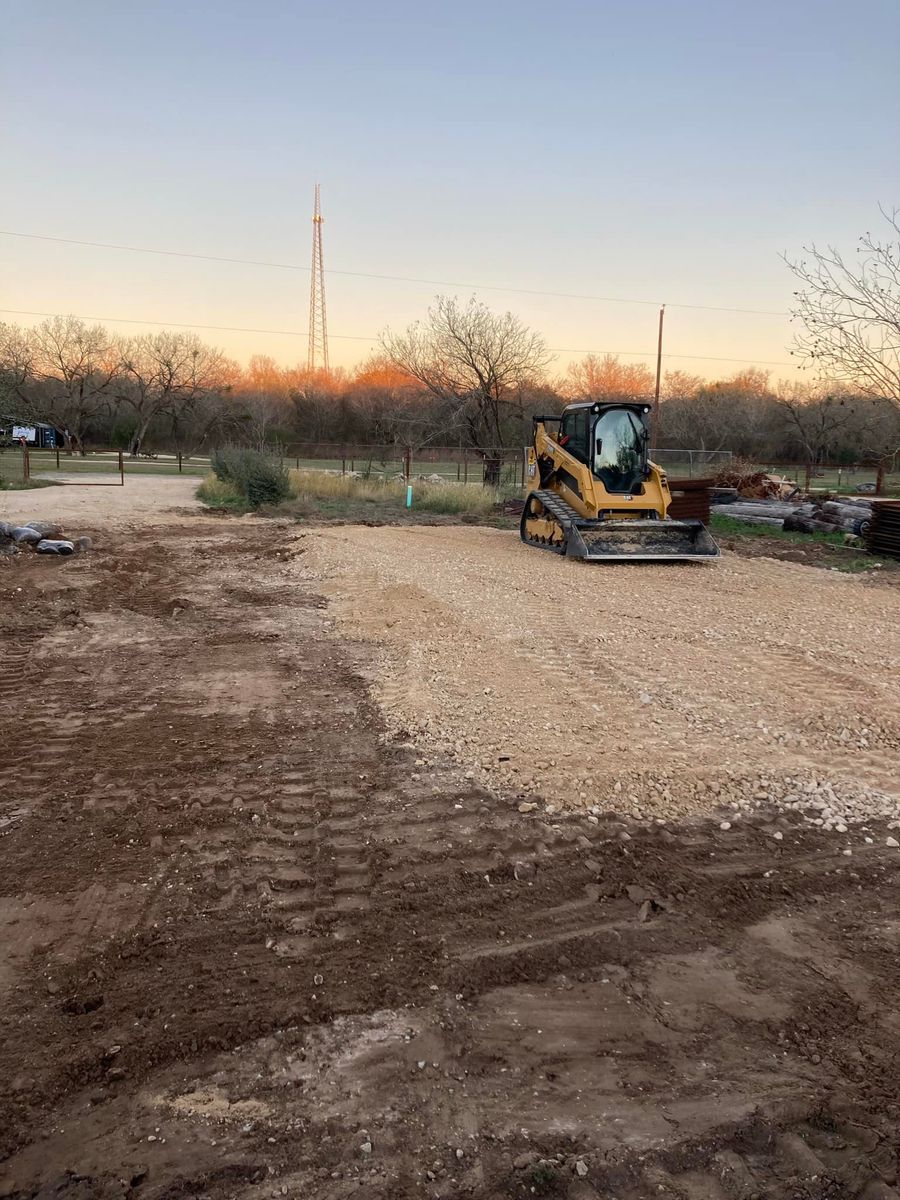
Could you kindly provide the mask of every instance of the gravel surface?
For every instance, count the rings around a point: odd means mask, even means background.
[[[728,556],[717,564],[591,566],[529,551],[510,533],[477,528],[346,528],[306,533],[295,568],[328,597],[341,633],[377,645],[374,687],[392,732],[408,733],[426,763],[450,758],[463,776],[499,792],[513,790],[525,804],[615,811],[662,818],[718,811],[736,820],[745,810],[773,805],[791,808],[838,834],[848,822],[900,817],[897,773],[900,724],[895,685],[900,658],[900,601],[893,590],[849,576],[787,563]]]
[[[116,477],[108,474],[63,476],[59,486],[0,493],[0,519],[19,522],[35,519],[59,521],[64,527],[84,527],[129,528],[171,521],[178,517],[176,510],[191,510],[196,513],[203,507],[194,495],[200,481],[195,477],[164,476],[156,477],[126,475],[125,486],[94,486],[100,484],[110,485]]]

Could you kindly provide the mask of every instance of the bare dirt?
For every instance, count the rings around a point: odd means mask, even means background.
[[[0,736],[4,750],[0,779],[0,1195],[18,1197],[264,1198],[424,1197],[725,1200],[730,1197],[897,1199],[898,851],[886,846],[884,823],[844,855],[845,838],[782,813],[747,813],[724,831],[713,821],[518,812],[518,796],[459,779],[459,766],[401,741],[377,705],[380,649],[346,638],[341,600],[326,601],[339,550],[269,524],[185,519],[142,530],[91,529],[98,549],[82,558],[17,560],[0,570]],[[406,621],[411,646],[448,618],[432,591],[433,553],[418,542],[420,599],[411,610],[386,554],[372,570],[361,533],[342,547],[367,584],[357,595],[381,607],[368,632]],[[641,681],[662,661],[654,637],[673,591],[692,602],[701,629],[724,619],[738,578],[661,574],[652,598],[631,570],[634,616],[651,636]],[[520,574],[509,576],[508,614],[549,637],[566,594],[550,558],[545,583],[525,550]],[[862,660],[849,679],[855,712],[867,697],[851,681],[869,672],[869,622],[889,623],[849,589],[844,595]],[[458,593],[487,586],[508,550],[490,535],[488,552],[468,548],[458,569]],[[641,665],[636,636],[604,646],[615,688]],[[603,578],[604,606],[626,628],[626,582]],[[661,727],[631,720],[630,752],[653,755]],[[847,748],[863,776],[886,769],[887,748]],[[524,657],[519,700],[539,699],[548,678]],[[787,571],[786,593],[803,588],[795,568],[753,563],[763,589]],[[464,608],[466,626],[491,630],[490,653],[504,656],[492,616]],[[735,706],[761,697],[762,674],[739,677]],[[573,726],[590,718],[581,698],[571,698]],[[428,530],[449,558],[451,531]],[[818,654],[818,623],[808,622],[807,645]],[[565,712],[544,702],[546,720],[565,723]],[[747,756],[778,753],[749,739]],[[725,654],[709,637],[713,666]],[[877,661],[869,692],[882,687]]]

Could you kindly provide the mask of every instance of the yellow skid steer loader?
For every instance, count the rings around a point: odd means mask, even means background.
[[[571,557],[595,561],[709,560],[719,557],[720,550],[701,520],[671,520],[667,516],[671,495],[664,471],[649,459],[648,404],[618,402],[588,402],[569,405],[560,417],[538,416],[533,417],[533,443],[528,449],[528,490],[520,526],[521,540],[531,546]],[[550,423],[559,425],[555,434],[547,430]]]

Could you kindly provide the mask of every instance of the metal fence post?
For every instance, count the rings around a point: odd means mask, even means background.
[[[60,453],[58,443],[55,448],[56,462],[56,469],[59,470],[60,468]]]
[[[30,479],[30,459],[29,452],[26,446],[23,445],[22,449],[23,459],[23,481],[28,482]]]
[[[124,486],[124,452],[120,449],[118,453],[120,480],[120,486]]]
[[[467,451],[464,451],[463,455],[464,471],[464,477],[463,482],[467,484],[468,476],[468,464]]]
[[[179,473],[182,473],[182,454],[179,450],[177,457],[178,465],[178,469]]]

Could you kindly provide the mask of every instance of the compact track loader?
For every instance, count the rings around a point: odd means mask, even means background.
[[[521,539],[530,546],[566,556],[595,561],[649,560],[706,560],[718,557],[720,550],[701,520],[671,520],[666,516],[672,498],[664,471],[649,459],[648,404],[618,402],[610,403],[572,403],[559,417],[537,416],[533,417],[533,444],[528,450],[528,491],[520,526]],[[558,423],[557,433],[549,433],[547,425]]]

